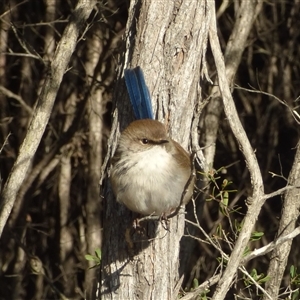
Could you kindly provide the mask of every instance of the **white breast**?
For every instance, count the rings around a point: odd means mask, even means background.
[[[188,179],[187,177],[180,174],[181,170],[172,155],[167,152],[163,146],[158,145],[144,151],[136,153],[132,153],[126,157],[123,163],[127,170],[125,174],[120,175],[119,182],[116,193],[118,201],[123,203],[131,210],[146,215],[155,214],[159,215],[166,212],[168,213],[179,205],[184,187]]]

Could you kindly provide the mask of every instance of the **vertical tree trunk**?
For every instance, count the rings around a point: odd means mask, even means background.
[[[268,270],[268,275],[270,276],[270,280],[266,282],[266,290],[271,296],[274,299],[278,298],[280,288],[283,275],[287,267],[288,258],[289,256],[293,240],[292,239],[288,241],[275,248],[271,255],[271,259]],[[295,228],[296,222],[299,217],[300,202],[299,199],[299,189],[295,188],[287,191],[285,195],[284,200],[281,216],[279,227],[277,233],[277,237],[291,233]],[[294,161],[291,171],[289,175],[288,182],[291,186],[300,187],[300,147],[298,142],[297,150]],[[263,299],[267,299],[265,295]]]
[[[86,206],[86,246],[87,253],[94,253],[95,250],[101,246],[101,208],[97,200],[99,197],[99,182],[101,174],[101,170],[100,167],[103,160],[101,150],[103,137],[102,130],[103,100],[103,88],[96,88],[96,81],[101,82],[101,73],[99,69],[99,53],[102,53],[105,41],[105,36],[102,30],[99,26],[95,26],[91,37],[87,39],[87,56],[88,60],[86,64],[87,78],[90,82],[90,86],[92,87],[90,98],[88,104],[89,128],[89,163],[88,180]],[[85,287],[87,292],[87,300],[92,298],[91,293],[95,288],[93,283],[97,281],[96,274],[96,269],[86,269]],[[89,264],[89,268],[93,267],[92,261]]]
[[[199,83],[203,68],[207,37],[208,20],[206,14],[206,1],[191,1],[151,0],[143,1],[137,0],[131,2],[126,32],[126,49],[121,61],[119,71],[119,79],[116,85],[114,99],[117,107],[121,131],[132,119],[132,113],[122,77],[123,69],[140,65],[144,71],[146,81],[152,96],[152,103],[157,119],[165,124],[169,131],[170,135],[187,149],[189,143],[193,113],[195,106],[200,99],[199,88]],[[104,215],[104,228],[101,275],[101,299],[176,299],[180,287],[179,260],[179,242],[182,236],[184,227],[184,215],[182,214],[170,220],[169,231],[160,224],[149,220],[145,223],[143,232],[133,229],[132,224],[135,215],[115,201],[107,180],[103,199]],[[116,146],[116,138],[118,130],[113,129],[111,134],[112,148]]]

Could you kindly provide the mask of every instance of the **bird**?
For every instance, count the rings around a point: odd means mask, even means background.
[[[142,70],[138,67],[132,70],[125,70],[125,80],[135,115],[137,119],[129,124],[121,134],[118,143],[116,151],[111,161],[111,170],[110,179],[112,189],[117,201],[125,205],[129,210],[145,216],[150,215],[166,216],[170,214],[180,207],[186,205],[192,196],[193,190],[194,180],[192,176],[192,166],[190,156],[186,150],[177,142],[169,137],[165,125],[158,121],[153,119],[151,100],[148,89],[145,82]]]

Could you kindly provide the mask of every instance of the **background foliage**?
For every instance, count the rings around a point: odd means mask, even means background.
[[[87,221],[88,207],[92,201],[101,207],[100,199],[89,192],[92,165],[98,167],[99,182],[101,163],[105,156],[112,112],[111,98],[118,54],[122,52],[121,41],[126,23],[129,3],[121,0],[112,0],[99,4],[89,20],[89,25],[79,41],[59,90],[49,123],[30,170],[19,193],[13,210],[0,242],[0,299],[55,299],[60,294],[73,299],[83,298],[90,270],[84,255],[96,247],[88,248],[90,236],[85,234],[95,227]],[[288,106],[299,112],[300,76],[299,2],[291,0],[264,1],[263,7],[254,24],[233,85],[233,94],[240,118],[258,158],[266,189],[268,193],[286,185],[286,181],[294,160],[295,148],[299,140],[299,127]],[[7,179],[23,139],[45,76],[46,67],[53,56],[56,46],[77,1],[33,0],[19,1],[1,1],[0,6],[0,95],[0,166],[2,186]],[[205,189],[207,201],[200,222],[207,233],[217,240],[224,252],[229,253],[240,227],[246,209],[245,200],[251,188],[248,172],[242,156],[225,118],[221,114],[214,163],[214,173],[204,175],[210,177],[209,186]],[[220,263],[220,254],[208,244],[200,242],[191,251],[190,260],[184,267],[185,276],[184,286],[188,290],[211,277]],[[250,249],[258,248],[274,240],[283,201],[279,196],[267,201],[262,209]],[[283,290],[299,288],[299,277],[295,268],[300,268],[298,256],[299,239],[295,237],[282,286]],[[224,50],[235,19],[235,0],[218,13],[219,37]],[[263,256],[249,262],[247,268],[262,285],[270,261]],[[230,293],[253,299],[260,294],[246,279],[237,281]],[[97,141],[90,138],[95,128],[100,136],[101,146],[95,157],[90,150]],[[90,93],[97,93],[99,101],[94,103]],[[209,75],[214,79],[215,69],[209,68]],[[212,86],[204,85],[203,89],[208,94]],[[216,1],[217,9],[222,7],[222,1]],[[96,111],[98,122],[91,121]],[[207,60],[213,60],[208,49]],[[196,233],[197,237],[204,238],[200,233]]]

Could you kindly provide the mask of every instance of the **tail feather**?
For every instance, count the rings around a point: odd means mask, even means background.
[[[153,119],[153,113],[149,91],[145,82],[145,81],[142,69],[139,67],[132,69],[126,69],[124,72],[125,81],[131,104],[133,108],[136,119]]]

